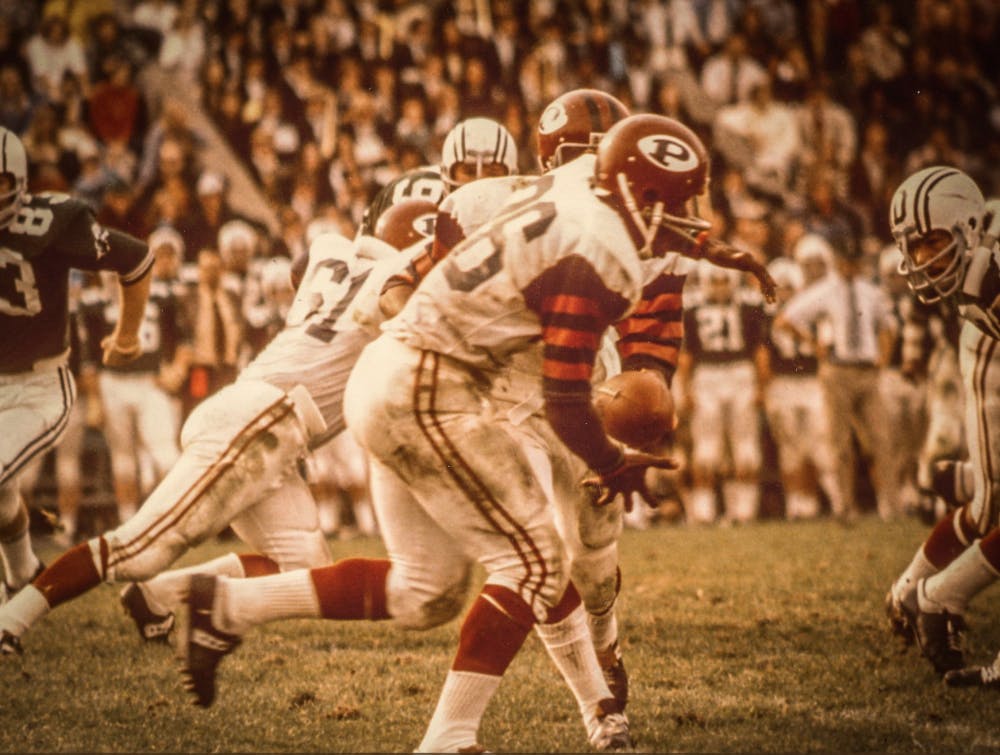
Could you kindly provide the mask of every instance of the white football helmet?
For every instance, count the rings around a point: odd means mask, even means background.
[[[506,167],[506,175],[514,175],[518,173],[518,153],[515,141],[509,131],[501,124],[491,119],[482,117],[474,117],[460,122],[450,130],[445,139],[442,149],[441,173],[445,182],[453,188],[464,182],[455,179],[454,170],[458,164],[466,164],[475,167],[475,178],[484,177],[484,166],[494,164]]]
[[[777,257],[768,264],[767,269],[770,274],[778,286],[797,291],[801,290],[805,284],[805,279],[801,267],[793,260],[787,257]]]
[[[13,179],[13,187],[0,194],[0,229],[5,228],[13,222],[21,208],[27,189],[28,163],[25,149],[19,137],[12,131],[4,127],[0,127],[0,175],[7,175]]]
[[[916,172],[900,184],[893,197],[890,208],[890,225],[892,234],[903,255],[900,269],[917,298],[926,303],[933,303],[958,291],[962,284],[971,253],[980,243],[985,205],[984,197],[975,182],[960,170],[945,166],[933,166]],[[912,257],[909,246],[916,240],[935,230],[944,230],[951,235],[953,241],[931,258],[919,263]]]

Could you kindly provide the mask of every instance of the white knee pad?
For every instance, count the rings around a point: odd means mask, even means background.
[[[600,550],[617,543],[623,528],[623,503],[620,498],[607,506],[599,507],[586,503],[581,506],[578,518],[579,536],[584,549],[584,553],[595,550]],[[570,553],[574,559],[583,554]]]
[[[617,541],[602,548],[589,550],[573,559],[571,567],[571,576],[587,611],[591,613],[603,613],[613,604],[618,594],[619,587],[618,556]]]
[[[389,572],[387,583],[387,608],[394,621],[403,628],[420,630],[432,628],[447,622],[458,615],[464,605],[469,584],[471,571],[467,567],[464,572],[449,582],[436,585],[418,585],[411,582],[401,570],[394,566]]]

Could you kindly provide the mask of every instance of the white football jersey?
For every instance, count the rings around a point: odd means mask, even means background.
[[[383,325],[383,329],[414,348],[432,350],[481,369],[495,370],[509,362],[513,355],[532,347],[541,337],[540,305],[529,292],[544,274],[557,275],[556,267],[573,255],[587,261],[604,285],[606,299],[618,297],[625,301],[624,313],[617,302],[605,302],[616,319],[634,308],[641,294],[643,275],[638,253],[619,215],[594,195],[589,186],[589,171],[584,180],[577,170],[551,172],[514,191],[498,214],[460,244],[428,274],[399,315]],[[574,283],[570,280],[559,294],[570,297]],[[601,331],[609,323],[600,323]]]
[[[336,233],[326,233],[316,238],[310,247],[308,264],[283,328],[264,349],[241,373],[240,379],[262,380],[287,391],[299,383],[307,388],[323,416],[328,428],[327,437],[344,429],[342,398],[348,376],[360,352],[378,333],[378,327],[384,319],[378,309],[378,294],[385,279],[406,263],[407,256],[370,237],[354,242]],[[379,245],[392,253],[376,254]]]

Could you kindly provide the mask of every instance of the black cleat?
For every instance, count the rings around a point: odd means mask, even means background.
[[[241,642],[240,637],[222,631],[213,625],[212,614],[218,578],[211,575],[196,575],[191,578],[187,603],[189,608],[186,653],[182,669],[185,687],[195,695],[195,704],[205,708],[211,706],[215,697],[215,685],[216,669],[223,658],[234,651]]]
[[[6,630],[0,631],[0,656],[7,655],[23,655],[23,650],[19,638]]]
[[[125,611],[134,622],[140,635],[145,641],[152,642],[167,643],[169,635],[175,624],[175,616],[173,612],[163,615],[153,612],[150,608],[141,587],[135,583],[131,583],[121,592],[120,601]]]
[[[962,646],[967,625],[962,616],[945,611],[939,612],[926,612],[918,609],[915,626],[915,636],[923,654],[932,664],[937,673],[944,674],[950,671],[964,669],[965,663]]]
[[[951,687],[976,687],[1000,690],[1000,655],[990,665],[969,667],[948,671],[944,677],[945,683]]]
[[[610,691],[614,697],[620,711],[624,711],[628,701],[629,693],[629,680],[617,639],[608,650],[598,655],[604,678]]]

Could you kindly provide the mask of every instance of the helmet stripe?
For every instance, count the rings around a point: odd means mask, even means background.
[[[455,162],[464,162],[467,154],[466,141],[466,136],[467,128],[463,123],[460,134],[461,138],[460,140],[461,148],[460,152],[457,140],[455,145],[456,155]]]
[[[503,140],[502,129],[498,128],[496,130],[496,141],[492,161],[494,163],[498,162],[501,151],[501,144]]]
[[[923,234],[931,231],[930,220],[930,195],[933,188],[945,178],[957,174],[955,170],[944,169],[930,173],[922,181],[914,195],[914,216],[917,226],[918,233]],[[921,208],[923,212],[923,219],[921,219]]]

